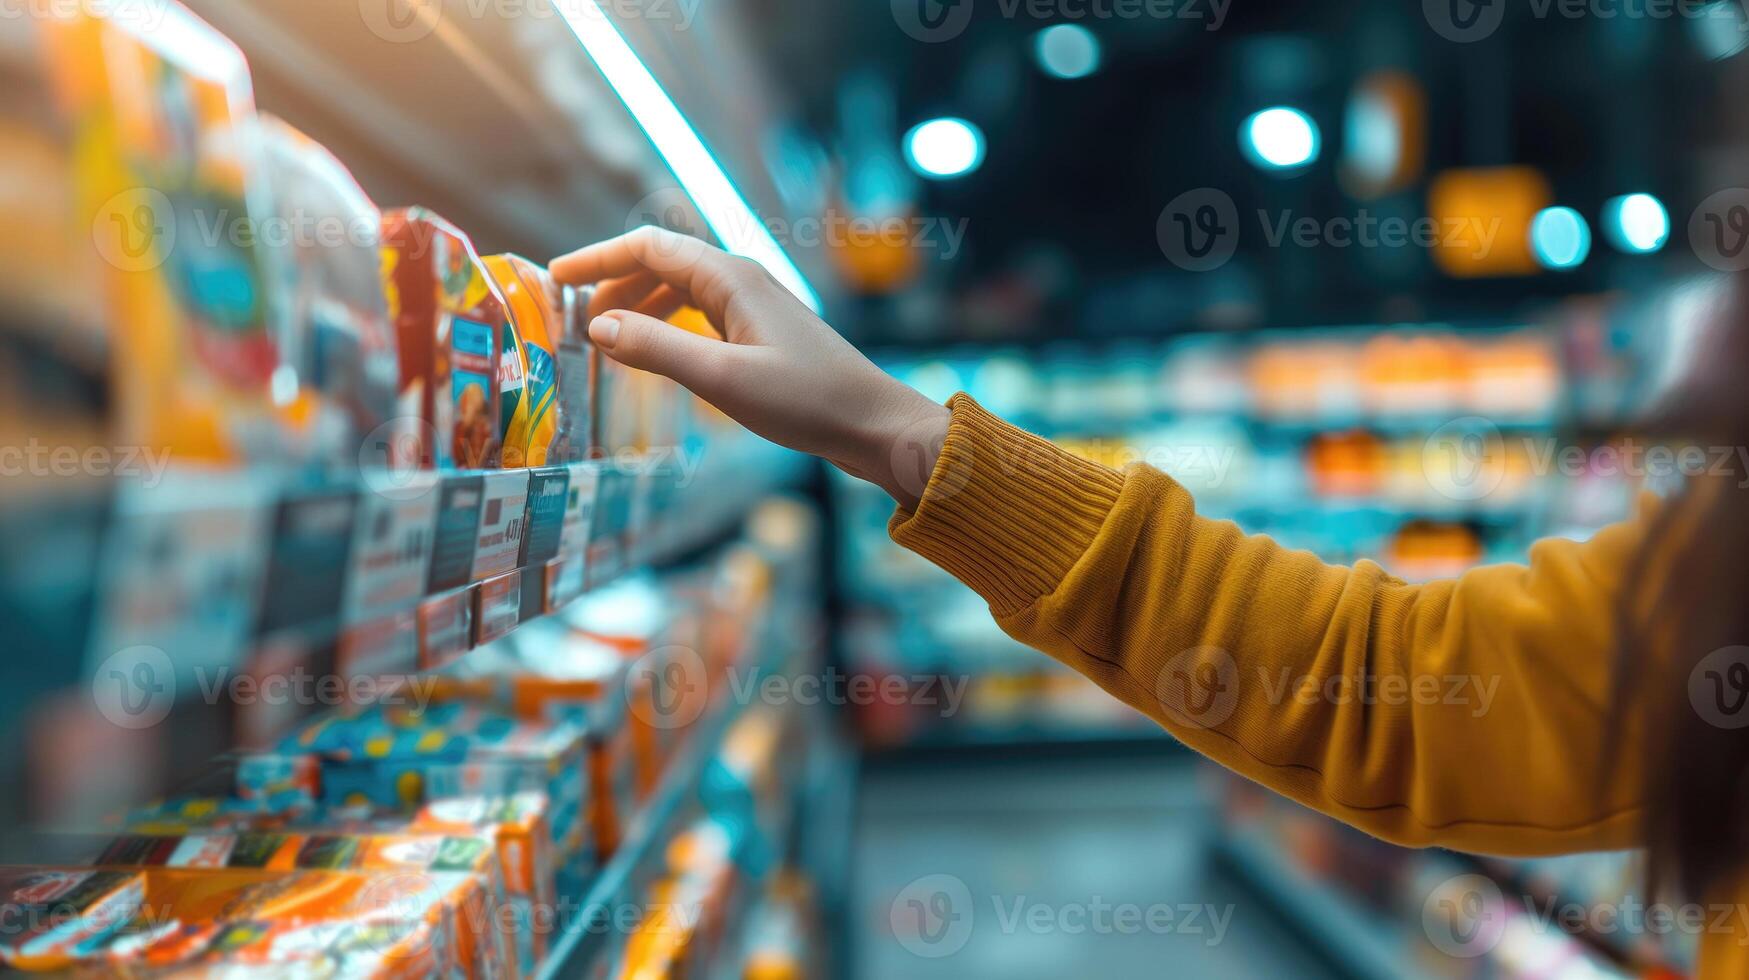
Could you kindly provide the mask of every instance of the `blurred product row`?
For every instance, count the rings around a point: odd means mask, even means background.
[[[1643,891],[1643,866],[1638,852],[1606,852],[1511,860],[1484,858],[1437,850],[1412,850],[1388,844],[1274,796],[1238,778],[1223,773],[1216,779],[1224,788],[1217,855],[1255,887],[1315,947],[1325,952],[1346,974],[1370,980],[1412,976],[1457,980],[1498,977],[1533,977],[1554,980],[1672,980],[1693,974],[1696,948],[1705,923],[1694,920],[1697,908],[1647,901]]]
[[[812,918],[811,875],[824,850],[803,840],[826,830],[826,815],[798,824],[796,811],[845,794],[829,722],[814,702],[744,694],[818,668],[823,646],[812,554],[817,536],[810,513],[798,503],[773,503],[753,517],[745,536],[696,566],[626,582],[475,651],[449,669],[386,683],[373,703],[347,706],[299,725],[268,749],[234,753],[183,792],[8,841],[7,858],[28,855],[31,865],[0,868],[0,957],[9,967],[70,975],[207,976],[290,970],[298,975],[413,977],[807,975],[823,950]]]
[[[1628,433],[1629,409],[1651,403],[1667,370],[1683,310],[1697,307],[1718,282],[1702,279],[1647,299],[1573,302],[1528,325],[1509,328],[1418,326],[1177,337],[1154,345],[1127,344],[1095,348],[1065,344],[1029,350],[910,353],[884,366],[936,399],[960,391],[1077,454],[1119,467],[1140,461],[1167,472],[1191,491],[1200,515],[1226,519],[1337,563],[1371,559],[1411,582],[1453,576],[1484,562],[1521,560],[1532,541],[1546,535],[1584,535],[1630,514],[1638,493],[1675,486],[1688,466],[1720,463],[1709,447]],[[907,682],[919,692],[899,705],[871,705],[857,716],[878,743],[1152,737],[1151,729],[1084,680],[1006,638],[991,620],[983,602],[936,567],[889,543],[890,504],[878,490],[842,477],[834,482],[847,655],[858,670]],[[927,696],[946,677],[961,686]]]

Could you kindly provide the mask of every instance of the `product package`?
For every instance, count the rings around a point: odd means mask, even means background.
[[[288,252],[292,263],[287,328],[278,339],[283,369],[275,384],[297,383],[299,399],[284,412],[305,434],[303,454],[333,465],[356,464],[368,435],[389,445],[411,436],[411,431],[378,431],[395,416],[399,369],[395,337],[379,272],[382,216],[343,164],[325,148],[280,119],[268,115],[262,119],[273,191],[281,226],[264,244]]]
[[[434,800],[411,809],[362,805],[322,806],[279,814],[242,801],[200,797],[168,800],[130,813],[122,822],[122,829],[136,835],[182,835],[191,838],[218,831],[252,831],[272,837],[293,834],[328,836],[343,835],[378,837],[487,837],[493,844],[511,914],[507,921],[514,936],[513,950],[525,973],[544,956],[549,936],[537,927],[540,911],[555,909],[557,861],[553,848],[547,797],[537,792],[523,792],[499,797],[457,797]],[[277,853],[277,845],[269,841],[246,845],[253,853]]]
[[[487,256],[483,264],[506,301],[512,323],[521,382],[516,406],[512,407],[508,382],[502,400],[506,411],[502,455],[504,468],[545,466],[563,460],[560,439],[568,424],[560,396],[561,379],[557,352],[564,333],[564,295],[545,269],[518,255]],[[510,357],[507,339],[506,358]]]
[[[514,938],[493,911],[509,901],[494,841],[487,835],[360,835],[299,830],[294,832],[213,833],[166,837],[127,835],[100,841],[88,863],[108,869],[144,867],[179,869],[246,869],[276,871],[348,871],[379,875],[470,875],[479,881],[479,888],[453,887],[446,928],[455,943],[453,959],[462,964],[469,976],[504,976],[516,973]]]
[[[145,912],[153,929],[162,933],[149,954],[175,962],[210,945],[204,941],[204,927],[214,923],[243,921],[299,923],[332,922],[421,922],[430,926],[441,969],[474,980],[500,975],[506,964],[489,962],[485,951],[499,943],[495,930],[484,938],[470,929],[485,926],[485,884],[471,873],[408,872],[373,874],[324,871],[292,872],[156,868],[145,871]]]
[[[427,921],[258,921],[246,920],[185,927],[168,943],[149,930],[116,935],[108,945],[98,973],[132,977],[291,976],[354,978],[358,980],[421,980],[446,973],[438,933]]]
[[[0,914],[8,925],[0,936],[0,964],[22,970],[39,971],[63,968],[86,957],[90,948],[127,926],[138,915],[145,897],[145,877],[137,872],[115,872],[68,868],[0,868]]]
[[[420,207],[385,213],[381,261],[384,285],[399,347],[401,409],[423,422],[413,458],[396,460],[397,467],[484,468],[496,461],[502,427],[500,404],[501,357],[508,320],[504,302],[486,275],[468,237],[442,218]]]
[[[600,368],[601,356],[587,336],[587,310],[594,293],[593,287],[575,288],[568,285],[561,287],[561,330],[556,342],[556,351],[559,403],[558,461],[573,463],[594,458],[595,408],[593,396]]]
[[[638,796],[638,761],[626,712],[629,662],[614,648],[548,619],[527,625],[507,642],[491,649],[503,659],[487,669],[504,680],[511,709],[519,718],[579,726],[584,731],[588,754],[590,824],[595,854],[603,860],[617,849]]]
[[[72,5],[32,20],[39,24],[62,109],[76,134],[72,172],[77,178],[75,220],[96,239],[111,334],[119,444],[168,449],[179,462],[276,458],[282,447],[273,387],[287,310],[284,253],[264,246],[258,233],[273,211],[266,171],[266,154],[246,61],[234,45],[179,4],[165,0],[152,26],[112,5]]]
[[[366,805],[387,809],[405,809],[427,801],[460,796],[496,796],[537,790],[551,801],[546,816],[559,856],[575,855],[586,839],[586,752],[582,731],[572,724],[520,721],[477,702],[451,701],[420,709],[376,706],[350,718],[330,714],[283,744],[279,754],[309,753],[320,758],[322,801],[332,806]]]

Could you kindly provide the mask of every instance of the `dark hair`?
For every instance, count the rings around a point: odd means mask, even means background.
[[[1736,473],[1737,449],[1726,472],[1694,477],[1652,520],[1630,570],[1618,608],[1621,626],[1614,677],[1614,705],[1599,771],[1606,781],[1629,737],[1638,741],[1644,844],[1648,847],[1647,898],[1669,894],[1699,901],[1730,885],[1749,857],[1749,728],[1730,727],[1724,712],[1704,711],[1690,695],[1705,696],[1707,684],[1690,685],[1711,664],[1714,685],[1729,684],[1738,702],[1729,717],[1749,719],[1749,659],[1716,652],[1749,643],[1749,492],[1743,488],[1749,473]],[[1637,429],[1655,439],[1678,439],[1706,446],[1749,447],[1749,278],[1736,275],[1705,317],[1707,332],[1696,338],[1694,356],[1678,393]]]

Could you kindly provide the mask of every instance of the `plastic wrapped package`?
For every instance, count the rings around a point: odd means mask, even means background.
[[[506,302],[512,329],[506,336],[504,348],[505,368],[501,369],[504,408],[502,465],[506,468],[525,466],[543,466],[560,461],[559,441],[566,424],[559,386],[558,346],[564,336],[564,294],[545,269],[518,255],[495,255],[484,258],[484,267]]]
[[[395,415],[398,374],[396,341],[379,272],[381,214],[346,168],[331,152],[282,120],[267,115],[263,126],[280,229],[265,238],[267,246],[285,250],[290,256],[289,313],[279,343],[284,368],[282,383],[295,379],[299,397],[287,410],[288,421],[302,435],[301,455],[343,465],[365,457],[364,438],[373,435],[390,443],[404,437],[402,433],[376,431]]]
[[[382,273],[390,314],[395,324],[400,366],[400,412],[421,421],[417,438],[397,452],[395,466],[478,469],[496,464],[502,427],[500,365],[507,320],[504,302],[486,274],[468,237],[445,220],[424,208],[389,211],[384,217]]]

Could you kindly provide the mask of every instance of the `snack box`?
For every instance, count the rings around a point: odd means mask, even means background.
[[[427,921],[263,921],[245,920],[184,927],[167,943],[156,930],[117,935],[104,950],[100,972],[106,975],[156,980],[226,977],[343,977],[358,980],[420,980],[445,974],[438,934]]]
[[[273,211],[264,148],[247,62],[237,47],[174,0],[164,0],[150,19],[130,15],[117,5],[70,4],[36,16],[61,109],[75,133],[76,225],[95,235],[106,296],[120,443],[169,450],[179,462],[277,458],[283,445],[271,384],[280,363],[277,342],[287,318],[284,253],[264,245],[258,232]]]
[[[545,954],[547,933],[529,926],[548,910],[556,909],[556,862],[548,820],[548,802],[541,793],[528,792],[496,797],[438,799],[409,810],[364,806],[322,808],[275,815],[257,806],[243,807],[236,801],[199,797],[166,801],[130,814],[123,827],[133,833],[190,834],[209,829],[230,828],[318,834],[452,836],[487,835],[493,840],[515,926],[517,961],[525,967]]]
[[[539,793],[521,793],[500,797],[456,797],[429,802],[409,814],[365,808],[328,808],[305,820],[335,831],[368,834],[454,835],[487,834],[493,838],[511,915],[504,917],[514,937],[514,953],[525,974],[545,957],[550,937],[550,922],[545,921],[556,909],[556,866],[547,821],[547,800]]]
[[[504,303],[482,267],[470,240],[458,229],[427,209],[415,208],[385,213],[381,262],[384,287],[397,338],[400,365],[399,384],[402,409],[422,421],[414,458],[397,460],[398,466],[478,469],[491,465],[498,455],[501,420],[500,362],[508,320]]]
[[[322,800],[332,805],[368,804],[389,809],[405,808],[430,799],[458,796],[493,796],[530,791],[543,792],[551,803],[547,818],[558,854],[567,858],[579,852],[586,841],[586,749],[583,733],[576,725],[521,721],[475,701],[435,702],[424,710],[375,707],[352,719],[330,715],[281,747],[285,753],[309,752],[321,757]]]
[[[519,255],[492,255],[483,260],[484,267],[505,300],[513,329],[506,334],[504,355],[507,364],[515,357],[520,375],[516,403],[512,405],[508,383],[502,401],[505,410],[502,460],[504,468],[545,466],[560,461],[558,441],[565,424],[559,386],[558,346],[564,332],[564,294],[544,268]],[[500,374],[507,378],[511,372],[507,369]]]
[[[472,979],[491,975],[461,930],[460,910],[479,906],[485,886],[473,875],[425,873],[362,874],[320,871],[287,872],[189,869],[151,869],[146,871],[143,910],[134,927],[156,934],[138,954],[157,961],[176,962],[206,947],[207,925],[240,921],[323,922],[421,922],[429,925],[441,968]]]
[[[350,871],[392,876],[466,874],[478,879],[479,889],[454,888],[449,928],[457,962],[464,964],[469,976],[500,976],[515,972],[514,939],[494,914],[508,899],[493,839],[485,834],[448,835],[358,835],[299,831],[201,834],[178,836],[123,835],[100,842],[88,863],[104,869],[150,867],[174,869],[296,871]]]
[[[137,872],[65,868],[0,867],[0,914],[7,927],[0,931],[0,964],[21,970],[38,971],[64,968],[87,956],[89,949],[127,926],[139,913],[146,896],[145,876]]]
[[[519,718],[579,726],[583,730],[588,754],[590,824],[596,856],[603,860],[617,849],[635,804],[640,784],[654,781],[654,773],[641,778],[638,765],[649,758],[637,753],[627,715],[628,661],[614,648],[548,619],[529,624],[502,645],[484,649],[503,657],[486,668],[502,678],[512,712]]]
[[[399,369],[395,336],[379,271],[381,214],[343,164],[324,147],[276,116],[262,117],[269,172],[284,233],[267,241],[290,254],[289,318],[278,343],[283,364],[298,386],[298,399],[285,413],[307,432],[305,453],[331,464],[356,464],[367,435],[392,443],[413,433],[377,431],[396,414]]]

